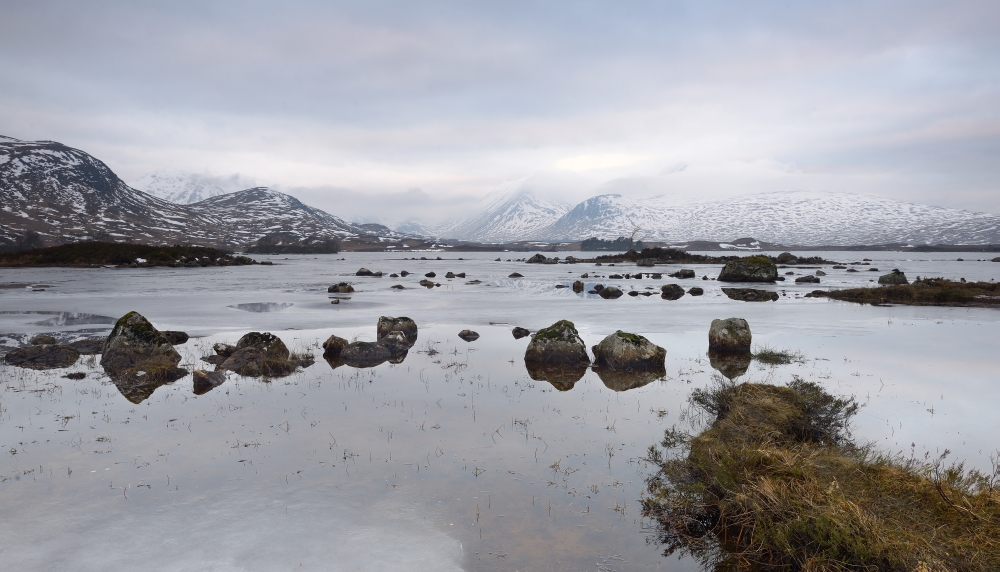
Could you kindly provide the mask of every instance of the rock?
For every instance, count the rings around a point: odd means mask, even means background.
[[[586,279],[589,278],[589,273],[584,273],[580,275],[580,278]]]
[[[400,276],[405,277],[409,275],[410,274],[408,271],[404,270],[400,272]]]
[[[843,265],[835,265],[831,267],[834,269],[844,269],[847,267]]]
[[[413,320],[407,317],[393,317],[381,316],[378,321],[377,326],[377,339],[381,340],[391,332],[396,331],[402,332],[408,342],[411,346],[416,342],[418,335],[418,330],[417,326]]]
[[[741,353],[750,352],[752,337],[748,322],[741,318],[730,318],[726,319],[716,319],[712,321],[709,333],[709,349],[725,353]]]
[[[524,355],[525,363],[555,365],[588,366],[590,362],[585,345],[572,322],[565,320],[561,320],[548,327],[541,329],[533,335]]]
[[[390,354],[389,361],[396,363],[401,363],[408,353],[408,351],[412,345],[408,341],[403,333],[399,331],[392,331],[382,338],[377,343],[388,349]]]
[[[872,267],[874,268],[869,268],[868,271],[876,272],[880,271],[878,270],[880,269]]]
[[[82,355],[94,355],[102,353],[103,344],[105,340],[102,338],[87,338],[89,339],[78,340],[69,344]]]
[[[217,355],[228,358],[230,356],[237,350],[236,346],[228,344],[222,343],[217,343],[213,345],[213,349]]]
[[[593,289],[593,291],[598,293],[605,288],[603,284],[596,284]]]
[[[543,255],[539,253],[526,260],[526,263],[551,264],[557,264],[559,260],[559,257],[547,258]]]
[[[456,275],[452,272],[450,271],[446,273],[445,278],[448,279],[452,279],[456,277]]]
[[[813,275],[805,275],[807,276],[802,276],[795,279],[795,283],[820,283],[820,279]]]
[[[435,284],[431,281],[426,279],[421,279],[419,283],[419,285],[423,286],[429,289],[433,288]]]
[[[607,277],[610,279],[618,280],[623,279],[623,276],[619,274],[613,274]]]
[[[520,278],[524,276],[519,273],[515,272],[508,276],[508,278]]]
[[[201,370],[194,370],[193,375],[193,393],[196,395],[202,395],[210,391],[225,382],[226,378],[224,373],[220,371],[214,371],[210,372]]]
[[[728,297],[733,300],[749,302],[754,302],[777,301],[779,297],[777,293],[770,291],[757,289],[743,288],[722,288],[723,293]]]
[[[693,287],[688,290],[688,294],[692,296],[700,296],[704,294],[704,290],[702,288],[698,287]]]
[[[371,271],[366,268],[362,268],[357,271],[356,276],[379,277],[383,276],[381,271],[375,272]]]
[[[393,273],[389,275],[389,277],[394,278],[400,277],[399,276],[399,275],[395,273]]]
[[[655,264],[655,259],[645,258],[643,259],[638,259],[635,264],[640,267],[653,267]]]
[[[460,272],[462,273],[457,273],[456,272],[455,277],[464,279],[465,277],[466,279],[466,273],[464,272]],[[461,258],[460,259],[461,261]]]
[[[779,264],[795,264],[798,262],[798,258],[793,255],[789,252],[783,252],[776,257],[776,262]]]
[[[616,299],[622,296],[623,292],[619,288],[615,286],[610,286],[603,288],[599,291],[599,295],[604,299]]]
[[[1000,262],[1000,257],[996,257],[991,260],[993,262]]]
[[[564,284],[556,284],[554,287],[557,289],[563,289],[569,287]]]
[[[83,372],[73,372],[62,376],[67,379],[76,380],[81,380],[86,378],[87,374]]]
[[[582,293],[584,290],[585,286],[584,282],[578,280],[573,282],[572,288],[573,292],[578,293]]]
[[[666,284],[661,287],[661,298],[667,300],[676,300],[684,296],[685,292],[683,288],[676,284]]]
[[[588,366],[579,364],[543,364],[527,362],[525,364],[530,378],[537,381],[544,381],[549,383],[556,389],[560,391],[570,391],[575,385],[585,374]]]
[[[143,386],[153,382],[170,382],[186,375],[186,371],[177,367],[182,358],[167,338],[139,313],[131,311],[118,320],[104,344],[101,363],[111,378],[129,378],[142,377]],[[143,395],[141,389],[136,395]],[[146,396],[152,393],[153,387]]]
[[[710,349],[708,353],[710,366],[729,379],[734,379],[745,374],[751,363],[752,357],[750,352],[733,353],[721,352]]]
[[[219,367],[247,377],[281,377],[291,374],[299,364],[289,359],[290,353],[286,346],[278,337],[266,332],[249,332],[236,343],[236,349]]]
[[[858,272],[858,270],[854,268],[850,268],[845,271],[848,272],[854,273]]]
[[[817,270],[815,273],[816,276],[825,276],[828,274],[821,270]]]
[[[592,346],[595,366],[621,370],[663,370],[666,350],[654,344],[644,337],[636,334],[628,333],[619,330],[604,338],[599,344]]]
[[[389,288],[400,290],[405,289],[405,287],[401,284],[396,284],[392,286]]]
[[[472,280],[465,283],[467,285],[477,285],[482,283],[482,281],[477,279],[473,280]]]
[[[892,273],[880,276],[877,283],[885,285],[905,285],[909,283],[904,273],[899,271],[898,269],[893,269]]]
[[[7,364],[35,370],[44,370],[70,367],[79,359],[80,353],[70,345],[52,344],[44,344],[42,345],[34,345],[13,349],[5,355],[4,360]]]
[[[774,262],[763,256],[753,256],[727,262],[718,277],[718,281],[737,282],[774,282],[777,277],[777,268]]]
[[[520,339],[529,335],[530,335],[530,331],[528,329],[521,327],[514,327],[512,330],[512,334],[515,339]]]
[[[351,293],[355,291],[352,285],[351,285],[346,282],[342,282],[328,287],[328,293]]]
[[[173,345],[181,345],[185,343],[190,339],[187,333],[182,331],[171,331],[167,330],[162,332],[169,342]]]
[[[458,336],[462,339],[467,342],[472,342],[478,339],[481,336],[477,332],[470,330],[466,329],[459,332]]]
[[[780,276],[776,278],[776,281],[784,281],[786,280],[785,277],[781,276]]]
[[[367,368],[374,367],[389,360],[392,356],[391,350],[387,347],[379,343],[369,342],[354,342],[344,347],[340,355],[340,359],[346,364],[352,367],[359,368]]]
[[[794,275],[795,273],[791,271],[785,273],[786,276],[790,275]]]
[[[436,277],[436,273],[432,271],[427,273],[424,276],[427,278],[434,278]]]
[[[32,345],[55,345],[59,343],[56,338],[50,335],[40,334],[33,337],[28,343]]]
[[[340,355],[343,349],[349,344],[348,340],[332,334],[322,345],[324,352],[324,357],[336,357]]]
[[[686,279],[695,278],[695,271],[688,269],[681,269],[674,273],[670,274],[668,276],[680,279]]]
[[[638,291],[632,290],[633,291],[629,291],[628,294],[630,296],[635,297],[639,296],[640,293]]]

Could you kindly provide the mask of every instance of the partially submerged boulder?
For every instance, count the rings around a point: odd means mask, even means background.
[[[653,267],[655,264],[655,259],[649,258],[644,258],[636,260],[636,265],[640,267]]]
[[[290,374],[299,366],[297,362],[289,359],[290,353],[284,343],[276,336],[267,332],[249,332],[240,339],[236,345],[236,349],[219,367],[247,377],[282,377]]]
[[[374,272],[366,268],[362,268],[357,271],[356,276],[376,277],[380,277],[384,274],[380,271]]]
[[[700,296],[704,294],[704,290],[700,287],[693,287],[689,289],[687,293],[692,296]]]
[[[585,286],[584,282],[583,282],[579,280],[573,282],[572,289],[574,293],[582,293],[584,290]]]
[[[672,277],[680,279],[686,279],[695,278],[695,272],[690,269],[682,269],[668,275]]]
[[[44,370],[70,367],[78,360],[81,354],[72,346],[63,344],[39,344],[13,349],[4,356],[4,361],[8,364],[29,369]]]
[[[654,344],[643,336],[618,330],[604,338],[600,343],[591,347],[594,357],[594,366],[622,370],[663,370],[666,350]]]
[[[880,276],[877,283],[884,285],[905,285],[909,283],[904,273],[894,268],[891,273]]]
[[[513,272],[507,277],[510,278],[521,278],[524,276],[523,275],[517,272]]]
[[[557,264],[559,260],[559,257],[547,258],[542,254],[538,253],[526,260],[526,263],[551,264]]]
[[[102,353],[102,350],[105,339],[103,338],[88,338],[86,339],[78,340],[68,344],[78,351],[82,355],[94,355]]]
[[[684,296],[685,293],[684,288],[676,284],[666,284],[661,287],[661,298],[667,300],[676,300]]]
[[[459,332],[458,336],[462,339],[467,342],[472,342],[476,340],[480,337],[480,334],[476,332],[471,330],[466,329]]]
[[[729,353],[749,353],[751,348],[752,336],[748,322],[741,318],[730,318],[726,319],[713,319],[708,336],[710,349],[718,352]]]
[[[328,293],[350,293],[355,291],[352,285],[346,282],[340,282],[339,284],[331,285],[328,289]]]
[[[133,378],[142,377],[144,381],[173,381],[185,375],[187,371],[177,367],[182,358],[167,338],[139,313],[132,310],[118,320],[104,344],[101,365],[112,378]]]
[[[528,329],[521,327],[514,327],[512,330],[512,334],[515,339],[520,339],[530,335],[530,331]]]
[[[391,350],[385,345],[375,342],[353,342],[344,347],[340,354],[340,360],[347,365],[357,368],[368,368],[377,366],[389,360],[392,356]]]
[[[335,357],[339,356],[344,348],[349,344],[348,340],[332,334],[322,345],[324,352],[324,357]]]
[[[560,320],[551,326],[541,329],[533,335],[524,355],[525,363],[556,365],[581,365],[585,367],[590,363],[585,344],[576,329],[574,324],[567,320]]]
[[[765,256],[753,256],[727,262],[718,276],[718,281],[733,282],[775,282],[778,276],[776,264]]]
[[[399,331],[392,331],[376,343],[381,345],[389,350],[389,361],[392,363],[401,363],[408,354],[409,349],[413,346],[408,341],[403,333]]]
[[[795,264],[798,262],[798,258],[789,252],[783,252],[776,257],[776,262],[779,264]]]
[[[380,340],[391,332],[396,331],[402,332],[408,342],[411,346],[416,342],[418,335],[418,329],[416,324],[411,318],[405,317],[393,317],[381,316],[378,321],[377,326],[377,339]]]
[[[777,292],[759,289],[743,288],[722,288],[723,293],[728,297],[733,300],[749,302],[757,302],[776,301],[780,298]]]
[[[603,288],[598,292],[600,296],[604,299],[615,299],[619,298],[624,294],[621,289],[615,286],[609,286]]]
[[[805,275],[807,276],[802,276],[795,279],[795,283],[820,283],[820,278],[813,275]]]

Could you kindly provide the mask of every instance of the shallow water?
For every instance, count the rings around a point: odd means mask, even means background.
[[[193,395],[191,376],[158,388],[139,404],[128,402],[87,355],[70,369],[38,372],[1,366],[0,465],[0,558],[21,569],[120,569],[511,570],[693,570],[697,567],[649,545],[639,513],[645,450],[671,426],[705,421],[686,405],[691,389],[709,384],[714,373],[705,354],[711,319],[740,316],[750,321],[756,343],[802,352],[803,362],[775,368],[754,363],[743,379],[785,382],[797,375],[864,402],[855,426],[855,437],[907,455],[939,455],[945,448],[972,467],[989,468],[989,455],[1000,447],[995,362],[997,310],[914,307],[868,307],[800,296],[818,287],[863,285],[894,268],[915,275],[988,280],[1000,277],[1000,264],[974,260],[983,254],[821,253],[844,263],[868,258],[881,272],[831,270],[818,285],[777,284],[778,302],[746,303],[727,299],[712,280],[610,280],[593,276],[636,271],[633,266],[539,265],[505,262],[531,253],[462,253],[413,253],[447,260],[400,260],[400,255],[348,253],[332,256],[267,257],[275,266],[186,269],[33,269],[0,271],[0,284],[45,284],[45,289],[0,288],[0,342],[17,346],[36,333],[51,333],[65,341],[109,332],[109,318],[137,309],[161,329],[183,330],[195,337],[180,347],[186,368],[211,368],[200,360],[217,340],[233,343],[247,330],[274,331],[293,351],[313,351],[317,364],[271,383],[234,376],[202,396]],[[640,333],[667,349],[667,378],[627,391],[615,391],[590,371],[567,392],[528,377],[522,358],[528,339],[514,340],[509,330],[516,325],[535,330],[563,318],[574,320],[588,346],[618,329]],[[333,333],[349,339],[374,340],[378,316],[412,316],[420,327],[419,339],[402,364],[360,369],[327,365],[317,345]],[[654,295],[606,300],[553,287],[570,282],[589,271],[589,282],[640,290],[672,282],[706,288],[705,296],[666,301]],[[357,289],[334,306],[326,286],[346,279]],[[350,276],[361,266],[385,272],[411,271],[407,278],[362,278]],[[416,283],[431,270],[442,287],[427,290]],[[483,336],[471,344],[456,337],[466,327]],[[683,265],[713,277],[720,266]],[[61,378],[71,370],[89,374],[81,382]],[[448,270],[467,273],[466,279],[443,279]]]

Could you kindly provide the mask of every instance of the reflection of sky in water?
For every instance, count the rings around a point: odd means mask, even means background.
[[[855,394],[866,406],[857,418],[856,437],[894,451],[936,454],[947,447],[971,466],[987,467],[1000,431],[992,410],[999,397],[990,334],[999,316],[996,310],[859,306],[798,297],[818,286],[785,283],[773,288],[788,294],[772,304],[728,301],[713,280],[607,280],[593,275],[630,272],[626,267],[528,266],[461,252],[466,261],[398,261],[380,255],[341,253],[347,262],[300,256],[274,267],[149,271],[25,270],[10,280],[55,283],[60,294],[0,292],[0,310],[20,309],[29,297],[33,308],[117,316],[135,308],[160,327],[207,335],[178,348],[189,368],[218,341],[234,342],[248,329],[275,331],[291,349],[313,349],[330,334],[372,340],[378,315],[408,315],[420,325],[420,338],[403,363],[364,370],[331,367],[322,359],[303,372],[268,384],[234,376],[202,396],[193,396],[191,376],[157,389],[146,401],[134,406],[94,373],[78,383],[60,378],[65,373],[0,369],[4,382],[0,448],[19,451],[0,459],[0,499],[9,516],[0,524],[5,560],[25,568],[153,568],[302,569],[581,569],[689,569],[648,546],[638,518],[642,465],[637,461],[670,425],[699,421],[685,403],[692,388],[708,384],[714,372],[705,353],[710,319],[734,316],[748,318],[757,343],[803,352],[806,362],[772,368],[755,362],[741,379],[786,382],[794,375],[823,383],[835,393]],[[603,379],[590,370],[567,391],[530,378],[521,359],[529,339],[513,340],[512,325],[538,329],[562,317],[575,321],[589,347],[616,329],[640,333],[668,350],[665,381]],[[876,264],[916,274],[988,279],[1000,272],[1000,263],[955,262],[953,253],[911,262],[894,253],[822,253],[848,262],[867,256]],[[658,297],[582,298],[552,285],[570,282],[583,272],[626,290],[672,282],[705,287],[705,296],[669,302]],[[240,313],[226,308],[263,298],[287,299],[295,305],[280,312]],[[351,300],[330,306],[325,287],[344,280],[356,285]],[[350,277],[361,265],[375,270],[415,272],[405,279]],[[827,269],[822,286],[866,283],[868,278]],[[443,287],[427,291],[414,283],[433,269]],[[468,326],[483,336],[471,345],[455,335]],[[441,280],[446,271],[468,272],[467,280]],[[698,275],[717,273],[718,267],[694,266]],[[516,269],[526,277],[512,282],[505,277]],[[82,359],[74,369],[92,372]]]
[[[228,306],[232,308],[244,311],[257,313],[276,312],[292,306],[294,305],[291,303],[277,303],[270,302],[266,303],[245,303]]]

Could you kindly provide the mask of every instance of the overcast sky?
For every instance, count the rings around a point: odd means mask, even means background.
[[[236,173],[287,190],[335,214],[369,210],[393,218],[444,216],[465,207],[501,183],[530,176],[541,191],[574,203],[601,191],[637,196],[668,194],[683,201],[771,190],[808,190],[864,193],[945,206],[1000,213],[1000,1],[943,2],[858,0],[763,2],[458,2],[152,2],[0,0],[0,134],[28,140],[53,139],[92,153],[129,181],[160,167],[226,176]]]

